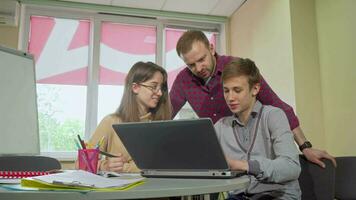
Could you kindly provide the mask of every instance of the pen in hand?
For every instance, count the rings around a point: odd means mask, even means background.
[[[99,153],[108,157],[119,157],[117,156],[112,154],[99,150]]]
[[[108,157],[120,157],[115,155],[114,155],[107,152],[105,152],[101,150],[100,151],[100,146],[103,144],[105,137],[104,135],[98,142],[96,146],[96,149],[98,149],[100,154],[104,155]]]

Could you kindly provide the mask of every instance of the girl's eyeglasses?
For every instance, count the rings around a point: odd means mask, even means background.
[[[140,85],[150,90],[154,93],[158,93],[160,90],[162,93],[167,91],[167,87],[165,86],[159,86],[161,87],[157,86],[146,85],[144,84],[138,83],[138,85]]]

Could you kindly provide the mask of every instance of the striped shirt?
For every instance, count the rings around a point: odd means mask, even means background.
[[[196,114],[201,118],[206,117],[211,118],[214,123],[223,117],[232,115],[224,99],[222,82],[221,81],[221,77],[224,66],[231,61],[235,57],[227,56],[220,56],[216,54],[216,68],[210,80],[207,84],[201,79],[193,75],[191,71],[187,67],[180,71],[175,80],[171,89],[170,94],[171,101],[173,108],[173,118],[186,102],[189,102]],[[264,79],[262,78],[260,83],[261,85],[260,91],[257,98],[262,104],[275,106],[283,110],[287,116],[291,130],[299,126],[299,121],[293,110],[293,108],[281,100],[273,91]]]

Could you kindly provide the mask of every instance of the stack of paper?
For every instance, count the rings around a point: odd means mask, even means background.
[[[74,170],[72,171],[66,171],[62,173],[53,174],[22,179],[20,184],[24,187],[29,187],[41,189],[57,189],[94,190],[125,190],[142,183],[144,178],[140,177],[136,178],[125,179],[121,178],[107,178],[88,172],[80,170]]]
[[[19,184],[21,181],[21,179],[19,178],[6,179],[0,178],[0,184]]]

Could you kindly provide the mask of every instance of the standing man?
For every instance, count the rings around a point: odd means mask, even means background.
[[[214,123],[223,117],[232,115],[232,114],[225,102],[223,94],[223,89],[221,81],[221,76],[224,66],[235,57],[218,55],[215,51],[215,47],[211,44],[205,35],[202,31],[191,30],[184,33],[177,42],[176,50],[178,54],[188,66],[177,75],[170,92],[170,96],[173,109],[173,118],[187,101],[199,117],[210,117]],[[325,151],[312,148],[311,144],[306,138],[299,124],[299,120],[294,113],[293,108],[281,100],[273,91],[267,83],[262,77],[260,81],[260,91],[256,97],[263,105],[271,105],[282,109],[285,113],[288,119],[290,127],[294,134],[294,138],[298,145],[301,151],[309,161],[315,163],[324,168],[325,164],[320,159],[325,158],[330,159],[336,167],[336,160]]]

